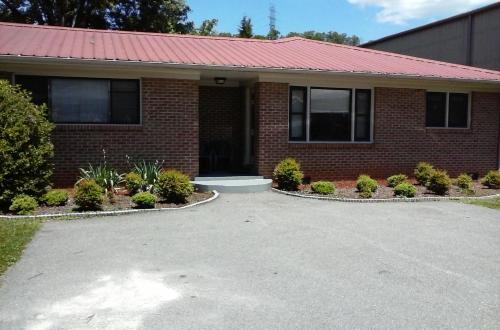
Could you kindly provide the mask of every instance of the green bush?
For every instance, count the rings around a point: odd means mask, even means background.
[[[402,197],[411,198],[415,196],[417,191],[416,187],[412,184],[408,182],[403,182],[394,187],[394,192],[395,196]]]
[[[371,198],[373,194],[377,189],[378,185],[377,181],[371,178],[370,176],[366,175],[360,175],[357,180],[357,182],[356,186],[362,198]]]
[[[440,195],[444,195],[448,192],[451,185],[451,180],[446,171],[440,170],[434,170],[427,184],[428,189],[436,194]]]
[[[311,190],[316,193],[324,195],[333,194],[335,191],[335,186],[332,182],[328,181],[316,181],[318,182],[313,182],[311,185]]]
[[[490,170],[486,175],[481,181],[481,183],[489,188],[494,189],[500,189],[500,171],[498,170]]]
[[[278,163],[274,170],[273,175],[274,179],[278,185],[278,189],[289,191],[296,191],[301,183],[304,176],[300,169],[300,165],[295,159],[291,158],[287,158]]]
[[[133,195],[137,193],[138,192],[142,191],[146,184],[145,182],[138,173],[134,172],[129,172],[125,177],[125,183],[128,190],[131,195]]]
[[[48,206],[61,206],[66,205],[67,202],[69,198],[69,195],[67,191],[58,189],[54,189],[56,190],[51,190],[45,194],[42,198],[42,201]]]
[[[49,162],[53,155],[53,146],[49,139],[54,126],[47,120],[47,111],[45,106],[38,106],[31,103],[31,97],[29,93],[21,90],[18,86],[13,86],[4,80],[0,80],[0,208],[4,209],[8,207],[15,196],[23,194],[39,198],[45,193],[50,185],[50,178],[52,174],[52,166]]]
[[[114,188],[118,185],[123,182],[123,174],[120,174],[115,170],[105,163],[94,167],[90,163],[88,169],[80,168],[80,180],[93,180],[101,187],[106,191],[106,195],[109,192],[114,193]]]
[[[30,196],[26,195],[19,195],[14,198],[10,207],[9,210],[19,215],[27,215],[31,214],[35,211],[38,206],[36,199]]]
[[[156,200],[156,196],[149,192],[140,192],[133,195],[132,200],[132,202],[137,206],[135,207],[143,209],[154,208],[155,206]]]
[[[188,176],[176,170],[167,170],[162,172],[159,177],[156,187],[156,191],[161,198],[168,202],[177,203],[185,203],[187,198],[194,192],[194,188],[190,181]]]
[[[430,164],[426,162],[422,162],[418,163],[414,171],[414,174],[417,181],[420,185],[426,186],[428,183],[430,178],[433,174],[434,170],[434,167]]]
[[[472,177],[467,174],[464,173],[459,175],[456,181],[457,186],[463,191],[466,192],[472,192],[473,190],[473,181]]]
[[[394,175],[387,178],[388,186],[393,188],[397,186],[402,183],[406,182],[408,178],[406,175],[402,174],[396,174],[398,175]]]
[[[75,204],[82,210],[97,210],[101,209],[104,198],[103,192],[103,188],[99,185],[93,180],[87,179],[83,179],[78,182],[76,186],[75,199]]]

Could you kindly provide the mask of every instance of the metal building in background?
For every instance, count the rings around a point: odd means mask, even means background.
[[[363,44],[362,47],[386,51],[420,57],[496,70],[500,70],[500,1],[496,3],[471,11],[405,31]]]

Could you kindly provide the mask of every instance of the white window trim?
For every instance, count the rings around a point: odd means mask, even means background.
[[[425,125],[426,129],[439,129],[460,130],[465,130],[471,128],[471,119],[472,97],[472,92],[468,91],[454,91],[432,90],[426,90],[426,93],[446,93],[445,120],[445,126],[427,126],[427,118]],[[451,93],[466,94],[468,95],[467,114],[467,127],[449,127],[449,98]],[[426,116],[427,114],[427,101],[426,102]],[[427,94],[425,99],[427,100]]]
[[[110,80],[114,79],[118,80],[122,79],[129,80],[139,80],[139,123],[129,124],[102,123],[57,123],[51,122],[57,126],[95,126],[102,127],[106,126],[117,127],[143,127],[143,84],[142,77],[125,76],[118,78],[117,77],[111,78],[107,76],[88,76],[90,77],[84,76],[60,75],[43,75],[35,73],[31,73],[28,70],[28,73],[14,73],[12,76],[12,84],[15,85],[16,83],[16,75],[27,76],[37,76],[55,78],[59,77],[66,78],[72,78],[79,79],[77,78],[88,79],[106,79]]]
[[[288,85],[288,95],[290,95],[290,89],[294,87],[301,87],[306,88],[307,101],[306,104],[306,140],[302,141],[290,140],[290,97],[288,97],[288,119],[287,125],[288,139],[288,143],[293,144],[373,144],[374,140],[374,87],[358,87],[332,86],[301,85],[299,84],[295,85]],[[310,124],[311,90],[312,88],[341,89],[347,89],[351,91],[351,141],[310,141]],[[371,90],[370,119],[370,141],[355,141],[355,93],[357,89],[367,90]]]

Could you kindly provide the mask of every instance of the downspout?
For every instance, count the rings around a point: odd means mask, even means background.
[[[250,87],[245,87],[244,92],[244,165],[249,165],[251,160],[251,102],[251,98]]]

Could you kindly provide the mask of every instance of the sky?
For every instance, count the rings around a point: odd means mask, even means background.
[[[245,15],[251,17],[256,34],[267,34],[269,27],[269,8],[272,3],[276,9],[277,29],[283,34],[313,30],[324,32],[333,31],[357,35],[365,42],[454,15],[496,2],[491,0],[185,0],[192,10],[189,16],[198,26],[204,19],[215,18],[219,19],[216,30],[220,32],[227,32],[236,33],[241,18]]]

